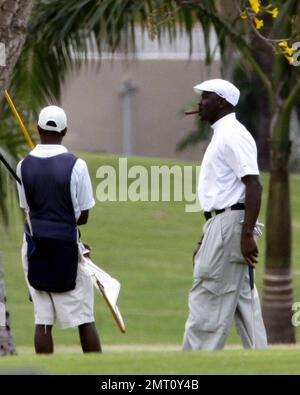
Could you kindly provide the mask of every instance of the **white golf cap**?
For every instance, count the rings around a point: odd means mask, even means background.
[[[67,126],[67,118],[65,113],[63,109],[57,106],[52,105],[46,107],[42,109],[39,115],[38,124],[41,129],[48,131],[59,132],[59,133],[64,130]]]
[[[194,91],[199,94],[202,94],[203,91],[216,93],[218,95],[234,106],[236,106],[239,100],[240,92],[238,88],[230,82],[226,80],[220,79],[210,79],[212,80],[207,80],[195,86],[194,87]]]

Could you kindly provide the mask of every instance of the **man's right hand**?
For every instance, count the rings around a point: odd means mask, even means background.
[[[252,232],[248,232],[250,233],[242,233],[241,240],[241,252],[247,263],[249,265],[255,268],[256,265],[258,261],[258,248]]]
[[[192,262],[193,260],[193,268],[195,264],[195,258],[198,252],[201,247],[202,242],[203,238],[203,235],[200,240],[197,244],[197,246],[193,253]]]

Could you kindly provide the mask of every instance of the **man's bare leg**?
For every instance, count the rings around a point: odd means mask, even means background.
[[[92,323],[88,323],[84,324],[78,326],[80,338],[81,346],[84,353],[87,352],[102,352],[100,341],[96,328],[95,324],[93,321]]]
[[[52,325],[43,325],[37,324],[35,327],[35,333],[34,340],[35,350],[37,354],[48,354],[53,353],[54,348],[53,346],[52,329]]]

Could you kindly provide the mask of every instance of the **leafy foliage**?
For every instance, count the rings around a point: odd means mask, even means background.
[[[101,58],[102,51],[108,51],[114,54],[120,51],[127,53],[136,51],[135,25],[139,25],[143,30],[147,29],[150,37],[155,38],[160,42],[163,33],[168,35],[170,41],[174,40],[178,34],[187,34],[190,40],[190,53],[193,49],[192,30],[196,23],[200,23],[204,32],[206,52],[206,62],[211,62],[215,52],[215,48],[210,48],[210,40],[211,28],[214,27],[218,37],[218,41],[222,54],[225,54],[226,41],[231,40],[227,35],[229,27],[218,14],[214,1],[204,0],[200,2],[192,1],[167,0],[163,1],[153,0],[142,1],[134,0],[87,0],[81,1],[67,0],[63,2],[56,0],[41,0],[36,2],[30,23],[29,30],[23,53],[18,63],[12,83],[11,91],[18,95],[18,99],[30,106],[30,110],[36,115],[40,107],[46,102],[55,102],[59,101],[62,85],[68,72],[78,70],[93,54]],[[236,40],[246,45],[241,34],[235,34]],[[238,21],[231,21],[233,25]]]
[[[241,45],[248,46],[238,28],[238,33],[232,33],[232,26],[237,25],[244,29],[237,18],[229,26],[222,17],[218,16],[217,2],[209,0],[195,1],[165,0],[149,0],[145,1],[131,0],[89,0],[81,1],[67,0],[63,2],[56,0],[38,0],[35,5],[30,22],[28,35],[23,52],[16,67],[10,90],[13,95],[18,98],[19,108],[26,108],[25,121],[27,125],[33,123],[37,116],[39,109],[47,103],[59,103],[61,92],[61,87],[66,78],[68,71],[77,72],[83,64],[95,57],[101,59],[101,54],[105,51],[114,54],[119,52],[126,53],[134,53],[136,48],[135,25],[140,26],[143,31],[147,30],[150,37],[161,42],[162,36],[167,34],[171,43],[180,34],[186,34],[189,38],[190,54],[193,50],[192,31],[196,23],[201,25],[203,30],[206,58],[207,64],[211,63],[215,55],[216,48],[211,48],[210,37],[213,26],[218,38],[218,45],[224,60],[226,55],[225,48],[229,45],[231,38],[229,31]],[[178,148],[181,149],[207,136],[207,127],[198,127],[184,141],[180,142]]]
[[[0,119],[0,152],[13,169],[16,167],[18,161],[27,151],[24,141],[24,139],[20,132],[15,120],[11,114],[6,102],[3,102],[2,112]],[[0,223],[5,226],[9,226],[11,221],[10,222],[11,205],[14,198],[13,196],[16,192],[16,187],[14,178],[7,171],[2,163],[0,163]]]

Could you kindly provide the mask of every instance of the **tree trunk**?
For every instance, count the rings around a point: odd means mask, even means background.
[[[7,355],[12,355],[16,354],[16,349],[10,328],[9,313],[6,307],[6,302],[4,282],[3,273],[2,262],[2,258],[0,255],[0,304],[1,312],[5,312],[5,316],[0,318],[0,356]],[[5,322],[1,322],[3,317]]]
[[[7,88],[16,63],[20,55],[26,36],[26,30],[32,7],[33,0],[0,0],[0,43],[5,44],[6,66],[0,66],[0,103],[2,100],[2,91]]]
[[[295,343],[295,329],[292,325],[292,315],[293,293],[291,270],[291,223],[289,178],[288,164],[290,151],[289,132],[289,116],[282,114],[278,116],[273,132],[271,152],[271,162],[267,217],[266,268],[264,278],[263,307],[263,313],[267,331],[269,343]]]
[[[3,90],[8,88],[9,82],[13,72],[16,63],[20,55],[26,36],[26,30],[31,11],[33,0],[0,0],[0,30],[1,58],[2,62],[0,62],[0,104],[3,99]],[[7,309],[6,303],[2,264],[0,259],[0,301],[2,312],[5,311],[4,326],[0,326],[0,355],[15,354],[16,350],[10,329],[9,317],[9,313]],[[3,43],[5,45],[5,49],[3,52]],[[4,53],[5,51],[5,65],[4,62]]]
[[[260,79],[256,73],[252,73],[252,86],[254,87],[255,107],[257,110],[254,118],[255,122],[253,133],[257,144],[258,154],[258,160],[259,168],[266,171],[270,169],[270,131],[271,117],[270,102],[267,90],[264,84],[262,84]],[[272,73],[274,57],[271,48],[262,40],[257,40],[257,36],[253,33],[251,39],[251,46],[254,57],[264,72],[268,75]]]

